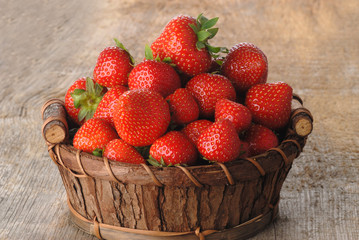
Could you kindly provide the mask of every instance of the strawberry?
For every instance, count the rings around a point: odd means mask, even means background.
[[[155,166],[170,166],[180,164],[188,165],[192,165],[196,162],[198,157],[198,153],[196,148],[188,138],[182,133],[178,131],[170,131],[163,136],[156,140],[152,145],[150,149],[150,156],[149,163]]]
[[[155,56],[159,56],[162,60],[165,57],[169,57],[176,66],[178,70],[190,76],[194,76],[201,73],[207,72],[211,65],[211,53],[225,52],[225,48],[213,47],[208,44],[208,40],[212,38],[216,35],[218,28],[212,28],[217,22],[219,18],[214,18],[209,20],[201,14],[197,19],[189,16],[181,15],[174,18],[167,24],[159,37],[154,42],[151,46]]]
[[[124,93],[120,96],[113,115],[114,123],[119,136],[128,143],[134,146],[141,147],[151,145],[154,141],[165,133],[170,123],[170,113],[168,104],[162,96],[157,92],[146,89],[133,89],[135,90],[130,90]]]
[[[224,98],[234,101],[236,98],[236,93],[234,88],[231,83],[226,77],[217,74],[203,73],[192,78],[186,85],[186,89],[190,91],[197,101],[199,105],[200,111],[200,116],[206,118],[210,118],[214,116],[216,102],[221,99]]]
[[[199,115],[199,108],[197,102],[187,89],[183,88],[178,88],[175,92],[167,97],[166,100],[169,104],[171,115],[172,122],[176,124],[181,125],[187,124],[194,121],[198,119]]]
[[[184,127],[181,131],[183,133],[191,140],[193,144],[197,146],[197,141],[200,135],[203,131],[204,130],[213,124],[214,123],[210,121],[205,119],[200,119],[190,123]]]
[[[259,48],[253,44],[249,43],[240,43],[231,48],[224,61],[222,65],[222,73],[231,80],[238,93],[247,91],[250,87],[261,83],[265,83],[267,80],[268,66],[267,59],[263,52]]]
[[[166,57],[164,52],[163,49],[163,41],[161,37],[158,37],[151,45],[150,47],[152,52],[155,57],[156,58],[160,58],[160,60],[164,59]]]
[[[253,117],[254,122],[261,124],[271,129],[276,130],[286,126],[289,120],[291,111],[292,89],[289,85],[283,82],[277,82],[275,83],[271,83],[259,84],[255,86],[248,90],[245,101],[245,104],[251,112]]]
[[[221,99],[217,101],[215,109],[215,119],[216,121],[220,119],[227,119],[231,121],[234,125],[238,134],[239,134],[250,127],[252,119],[252,117],[251,113],[247,107],[239,103],[226,99]]]
[[[197,146],[199,151],[205,159],[210,161],[225,162],[233,161],[239,157],[241,153],[241,142],[234,126],[228,119],[220,119],[214,123],[202,132],[198,139]]]
[[[135,89],[144,88],[159,92],[164,98],[175,91],[176,89],[181,87],[181,81],[179,76],[172,66],[164,62],[158,60],[154,60],[151,50],[148,46],[146,49],[146,59],[133,68],[129,76],[128,83],[129,89]]]
[[[118,99],[122,94],[128,90],[128,88],[124,86],[119,85],[110,89],[103,97],[98,106],[95,113],[94,114],[94,118],[100,118],[105,120],[111,123],[111,124],[114,128],[113,115],[114,110]]]
[[[116,161],[135,164],[145,163],[145,160],[137,150],[132,146],[127,143],[121,139],[114,139],[107,144],[104,151],[103,156],[107,157],[109,159]]]
[[[113,47],[108,47],[103,50],[98,57],[96,65],[94,69],[93,74],[95,81],[104,86],[109,87],[113,87],[119,85],[127,85],[128,79],[128,75],[133,67],[134,61],[132,57],[122,43],[121,44],[116,38],[115,41],[117,46]]]
[[[76,148],[86,152],[91,153],[98,149],[102,149],[112,140],[118,138],[118,135],[113,127],[106,121],[102,119],[92,118],[85,122],[79,129],[76,133],[73,140],[73,146]]]
[[[278,146],[278,139],[274,132],[268,128],[263,126],[264,125],[257,124],[253,124],[246,133],[245,139],[244,140],[249,143],[248,150],[248,156],[252,156],[257,155],[263,153],[269,149]]]
[[[89,78],[84,77],[77,80],[73,83],[67,91],[65,98],[65,107],[69,116],[73,121],[79,125],[82,125],[84,122],[93,117],[95,111],[104,94],[106,93],[107,89],[102,87],[93,80]]]

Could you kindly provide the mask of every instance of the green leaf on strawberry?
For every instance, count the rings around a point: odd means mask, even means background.
[[[145,58],[148,60],[153,60],[154,58],[153,53],[150,47],[146,44],[145,47]]]
[[[131,64],[133,66],[135,65],[135,61],[133,57],[125,47],[118,39],[114,38],[114,40],[116,44],[116,46],[120,48],[121,49],[125,50],[129,55]]]
[[[171,167],[174,165],[171,163],[167,165],[166,164],[164,161],[163,157],[161,157],[160,162],[159,162],[150,155],[148,159],[147,158],[147,162],[153,166],[158,167]]]
[[[202,42],[208,39],[209,37],[210,35],[211,37],[211,33],[203,30],[198,32],[197,31],[198,41],[201,42]]]
[[[201,14],[197,17],[196,22],[196,24],[189,24],[189,25],[196,34],[198,39],[197,43],[196,44],[197,49],[200,50],[204,48],[207,48],[212,57],[219,57],[214,53],[218,53],[220,52],[224,53],[228,53],[228,49],[224,47],[215,47],[211,46],[208,42],[208,40],[213,38],[217,33],[218,32],[218,28],[213,28],[218,21],[219,18],[217,17],[210,19],[208,19]]]
[[[207,29],[207,33],[208,32],[211,34],[208,39],[210,39],[214,37],[217,33],[219,29],[220,28],[210,28],[212,29]]]
[[[103,155],[104,149],[98,148],[97,148],[91,153],[95,156],[102,157]]]
[[[172,59],[170,57],[166,57],[161,60],[162,59],[158,56],[160,55],[156,55],[156,57],[154,57],[153,52],[150,46],[146,44],[145,47],[145,59],[150,60],[154,60],[158,62],[163,62],[168,64],[173,67],[177,66],[176,65],[172,63]]]
[[[206,45],[202,42],[198,41],[196,44],[197,49],[199,50],[206,47]]]
[[[213,18],[209,20],[206,18],[202,16],[204,15],[200,14],[201,18],[199,20],[202,25],[201,28],[203,30],[209,29],[213,27],[218,21],[219,18],[217,17]]]
[[[73,100],[73,104],[76,109],[79,109],[77,120],[78,122],[82,122],[84,120],[86,121],[92,118],[96,110],[98,105],[102,99],[103,96],[105,91],[103,87],[97,83],[96,83],[90,78],[86,78],[86,88],[84,89],[80,89],[78,88],[73,90],[70,94]]]

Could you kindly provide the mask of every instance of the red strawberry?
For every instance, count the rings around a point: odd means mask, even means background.
[[[254,45],[250,43],[240,43],[231,48],[222,65],[222,73],[231,80],[234,86],[238,92],[244,92],[250,88],[250,87],[260,83],[265,83],[267,79],[268,67],[267,59],[263,52],[259,48]]]
[[[196,19],[189,16],[180,15],[172,19],[165,27],[161,35],[151,46],[155,56],[159,56],[162,60],[165,57],[169,57],[179,70],[180,71],[190,76],[194,76],[200,73],[207,72],[211,65],[211,53],[217,53],[223,50],[223,48],[216,48],[209,45],[207,40],[213,38],[216,34],[219,28],[212,28],[218,20],[218,18],[208,19],[201,15]]]
[[[251,113],[248,108],[243,105],[239,103],[234,102],[227,99],[221,99],[217,101],[215,109],[215,119],[216,121],[220,119],[227,119],[231,121],[234,125],[238,134],[249,128],[251,124],[252,118],[252,117]]]
[[[233,161],[238,158],[241,152],[241,142],[235,129],[233,125],[229,120],[225,119],[221,119],[215,122],[209,127],[203,131],[198,140],[197,145],[199,151],[203,157],[210,161],[225,162]]]
[[[248,156],[252,156],[257,155],[263,153],[269,149],[278,146],[278,139],[274,132],[268,128],[265,127],[259,124],[253,124],[246,133],[245,139],[244,140],[249,143],[248,152]]]
[[[144,88],[159,92],[164,98],[175,91],[176,89],[181,87],[181,81],[176,71],[170,65],[166,63],[153,60],[145,60],[133,68],[133,69],[130,73],[128,81],[128,85],[130,89],[137,89]]]
[[[197,102],[187,89],[183,88],[178,88],[173,94],[169,95],[166,99],[169,104],[171,115],[172,122],[180,125],[187,124],[194,121],[198,119],[199,115],[199,108]]]
[[[98,106],[94,115],[94,118],[100,118],[105,120],[109,122],[114,128],[113,115],[114,109],[119,97],[125,92],[129,89],[128,88],[124,86],[117,86],[115,87],[110,89],[103,97],[101,101]]]
[[[73,140],[73,146],[78,149],[82,150],[89,153],[93,153],[97,149],[102,149],[112,140],[118,138],[118,135],[115,130],[107,121],[101,119],[93,118],[83,124],[76,133]]]
[[[156,58],[159,57],[160,59],[161,60],[165,58],[166,57],[164,52],[163,49],[163,41],[161,37],[158,37],[151,45],[150,47],[152,52],[153,52],[153,56]]]
[[[150,158],[149,162],[155,166],[170,166],[179,164],[192,165],[196,162],[198,157],[198,153],[196,147],[192,143],[183,133],[176,131],[171,131],[166,134],[160,138],[155,141],[152,145],[150,149]]]
[[[168,104],[159,93],[146,89],[137,89],[133,90],[129,90],[121,95],[116,106],[113,117],[116,129],[120,137],[128,143],[134,146],[146,146],[151,145],[154,141],[165,133],[170,123],[170,113]]]
[[[128,79],[128,75],[132,69],[134,63],[133,59],[122,43],[115,39],[117,46],[115,47],[108,47],[103,50],[98,57],[96,65],[94,69],[93,74],[95,81],[104,86],[109,87],[113,87],[119,85],[127,85]]]
[[[108,88],[104,88],[91,79],[83,77],[77,80],[73,83],[67,91],[65,98],[65,107],[70,117],[73,121],[79,125],[82,125],[84,122],[93,117],[95,111],[104,94],[105,94]]]
[[[288,123],[290,116],[291,111],[292,89],[289,85],[283,82],[278,82],[274,83],[259,84],[249,89],[246,96],[245,103],[249,110],[251,111],[254,121],[267,127],[274,130],[279,129],[283,127]]]
[[[197,142],[200,135],[203,131],[213,124],[213,122],[204,119],[200,119],[190,123],[181,130],[181,132],[185,134],[192,142],[193,144],[197,146]]]
[[[107,157],[109,159],[116,161],[130,163],[136,164],[145,163],[145,160],[137,150],[132,146],[127,143],[121,139],[114,139],[107,144],[104,151],[103,156]]]
[[[201,117],[209,118],[214,116],[216,102],[221,99],[224,98],[234,101],[236,98],[236,93],[234,88],[231,83],[226,77],[216,74],[203,73],[194,77],[187,83],[186,87],[196,99],[199,105]]]

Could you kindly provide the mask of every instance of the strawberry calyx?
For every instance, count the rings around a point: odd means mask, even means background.
[[[168,64],[172,66],[173,67],[177,66],[173,63],[172,64],[172,59],[170,57],[166,57],[161,60],[160,56],[158,55],[155,57],[154,58],[153,52],[149,45],[146,44],[145,47],[145,59],[148,60],[153,60],[159,62],[163,62]]]
[[[91,153],[95,156],[102,157],[103,155],[104,149],[98,148],[97,148]]]
[[[214,26],[217,22],[219,18],[217,17],[211,19],[207,19],[202,13],[197,17],[196,22],[196,24],[189,24],[189,25],[196,34],[197,35],[198,41],[196,42],[196,46],[198,50],[200,50],[204,48],[207,48],[211,56],[215,58],[219,57],[218,53],[227,53],[230,51],[225,47],[217,47],[211,46],[208,42],[208,40],[213,38],[217,33],[218,32],[218,28],[214,28]]]
[[[120,48],[121,49],[122,49],[127,52],[130,58],[130,63],[133,67],[135,65],[135,61],[133,57],[128,50],[118,39],[114,38],[114,40],[116,44],[116,46]]]
[[[149,156],[147,160],[148,163],[153,166],[158,167],[166,167],[183,166],[189,166],[186,164],[173,164],[171,163],[167,165],[164,161],[163,157],[161,157],[160,162],[158,161],[150,155]]]
[[[216,161],[207,159],[206,157],[200,154],[200,159],[204,160],[206,163],[206,164],[210,165],[215,164],[218,162]]]
[[[220,66],[222,66],[222,65],[224,61],[224,57],[218,57],[213,60]]]
[[[147,162],[153,166],[158,167],[170,167],[174,165],[171,163],[168,165],[167,166],[165,162],[164,161],[163,157],[162,156],[159,163],[155,158],[153,158],[150,154],[149,157],[147,160]]]
[[[80,109],[78,116],[78,118],[79,122],[80,122],[85,119],[86,121],[92,118],[96,110],[98,105],[102,99],[103,95],[104,95],[103,91],[103,87],[97,83],[95,83],[90,77],[86,78],[86,90],[82,89],[75,89],[71,94],[72,99],[73,97],[73,102],[76,109]]]

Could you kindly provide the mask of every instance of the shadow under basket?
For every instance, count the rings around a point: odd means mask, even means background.
[[[301,99],[294,94],[292,105],[292,115],[285,135],[280,145],[260,155],[223,164],[216,164],[186,167],[179,166],[162,168],[145,165],[136,165],[117,162],[94,156],[76,149],[68,143],[68,125],[62,100],[52,99],[45,103],[42,109],[43,126],[42,130],[51,158],[57,165],[67,193],[71,221],[78,227],[100,239],[144,239],[148,240],[169,239],[194,240],[245,239],[253,236],[262,230],[277,217],[281,188],[294,160],[301,152],[312,129],[313,118],[307,109],[303,108]]]

